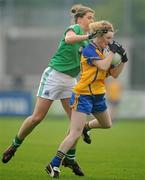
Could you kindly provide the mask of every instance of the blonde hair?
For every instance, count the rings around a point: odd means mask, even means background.
[[[87,14],[86,13],[90,12],[94,14],[95,14],[95,11],[89,7],[85,6],[81,4],[77,4],[73,5],[71,9],[71,13],[73,14],[75,23],[77,23],[77,19],[80,17],[83,18],[81,17],[85,17],[83,16]]]
[[[100,21],[94,22],[89,24],[89,28],[90,32],[94,33],[97,32],[97,37],[100,37],[104,35],[105,33],[110,32],[114,32],[114,28],[112,24],[109,22],[105,20]]]

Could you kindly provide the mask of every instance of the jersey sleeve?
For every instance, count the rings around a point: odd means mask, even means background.
[[[70,30],[74,31],[77,35],[81,35],[82,34],[80,26],[77,24],[69,26],[65,32],[65,34]]]
[[[85,58],[86,58],[88,64],[92,66],[93,66],[93,63],[91,63],[95,60],[101,60],[100,56],[98,55],[95,49],[90,47],[91,46],[87,46],[87,47],[83,49],[82,54],[84,57]]]

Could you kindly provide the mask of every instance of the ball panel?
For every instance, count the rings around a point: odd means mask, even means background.
[[[116,52],[111,63],[111,65],[117,66],[118,65],[121,63],[121,56],[117,53]]]

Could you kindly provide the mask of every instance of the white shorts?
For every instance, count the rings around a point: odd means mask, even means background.
[[[59,72],[55,70],[50,67],[49,67],[45,69],[42,75],[40,83],[37,94],[37,96],[45,98],[45,99],[56,100],[67,98],[70,98],[72,93],[72,89],[76,83],[76,78],[74,78],[70,76],[63,73]]]

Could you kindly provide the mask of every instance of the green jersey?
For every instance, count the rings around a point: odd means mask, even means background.
[[[53,57],[52,57],[50,61],[49,66],[58,71],[69,75],[73,77],[76,77],[80,71],[80,52],[81,48],[87,45],[88,43],[87,39],[86,41],[77,42],[73,44],[67,44],[65,41],[65,36],[67,32],[68,31],[72,29],[77,35],[83,35],[84,33],[81,27],[77,24],[76,24],[68,27],[66,31],[64,33],[57,50]]]

